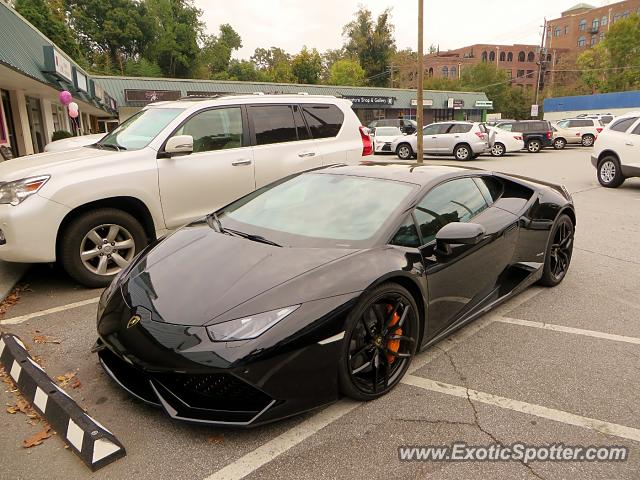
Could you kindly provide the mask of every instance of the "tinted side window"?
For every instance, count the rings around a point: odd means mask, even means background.
[[[475,178],[476,183],[478,186],[488,204],[492,204],[502,196],[504,189],[504,185],[497,178],[491,177],[486,176],[486,177]]]
[[[488,207],[487,203],[472,177],[450,181],[438,186],[428,193],[416,208],[415,215],[425,244],[434,240],[437,232],[448,223],[457,222],[467,222],[479,213]]]
[[[616,121],[610,128],[611,130],[621,132],[626,132],[638,119],[638,117],[632,117]]]
[[[454,124],[448,133],[466,133],[470,131],[471,131],[472,125],[470,124]]]
[[[337,136],[341,128],[344,121],[344,114],[336,105],[313,105],[313,106],[303,106],[304,115],[311,132],[312,137],[316,139],[321,138],[328,138]]]
[[[240,108],[234,108],[226,108],[207,110],[195,115],[188,120],[178,129],[174,135],[191,135],[193,138],[193,153],[212,151],[242,147],[243,146],[243,128],[242,117]]]
[[[512,131],[517,132],[521,132],[523,133],[528,131],[527,128],[527,124],[523,122],[517,122],[513,124],[513,126]]]
[[[420,246],[420,239],[412,216],[409,215],[398,231],[393,238],[391,242],[392,246],[393,245],[408,247],[412,247],[416,248]]]
[[[631,133],[636,135],[640,135],[640,125],[639,123]]]
[[[257,145],[261,145],[279,143],[289,142],[297,140],[297,133],[291,106],[267,105],[264,106],[252,106],[249,110],[253,120]]]
[[[515,131],[514,128],[514,124],[508,123],[504,123],[506,124],[498,124],[497,127],[507,131]]]
[[[450,133],[450,129],[452,128],[453,124],[447,123],[443,124],[440,124],[436,125],[436,129],[435,134],[443,134]]]
[[[424,127],[423,131],[423,135],[434,135],[438,133],[440,126],[441,125],[436,124],[432,124],[425,127]]]
[[[302,111],[300,107],[296,105],[293,106],[294,115],[294,119],[297,132],[298,140],[306,140],[311,138],[306,126],[302,115]]]

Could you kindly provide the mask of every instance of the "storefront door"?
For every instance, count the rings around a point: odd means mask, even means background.
[[[4,114],[3,118],[7,134],[8,146],[11,150],[14,157],[18,157],[17,145],[14,122],[13,121],[13,117],[10,100],[9,92],[5,90],[0,90],[1,95],[2,109]]]
[[[46,145],[47,141],[42,118],[41,104],[39,99],[32,97],[26,97],[29,125],[34,153],[40,153],[44,151],[44,146]]]

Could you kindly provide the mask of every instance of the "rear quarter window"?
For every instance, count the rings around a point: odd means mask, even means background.
[[[453,124],[452,128],[450,129],[448,133],[467,133],[471,131],[473,125],[469,124]]]
[[[312,136],[315,139],[336,137],[341,129],[344,122],[344,114],[336,105],[302,105],[304,116]],[[378,126],[382,126],[381,122]]]
[[[611,125],[610,130],[620,132],[625,132],[637,121],[639,117],[629,117],[631,118],[626,118],[616,121]]]

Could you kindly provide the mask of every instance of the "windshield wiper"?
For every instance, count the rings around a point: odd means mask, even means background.
[[[213,229],[219,232],[220,233],[227,233],[225,229],[222,226],[221,222],[218,217],[217,212],[216,214],[215,212],[208,215],[207,214],[206,220],[207,224]]]
[[[231,229],[225,228],[224,231],[253,241],[270,245],[278,247],[282,247],[283,246],[264,237],[259,235],[251,234]]]
[[[95,145],[102,149],[107,148],[109,148],[117,151],[126,150],[126,148],[119,145],[103,143],[96,143]]]

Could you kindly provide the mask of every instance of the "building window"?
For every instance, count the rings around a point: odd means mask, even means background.
[[[449,70],[447,66],[443,66],[445,67],[442,67],[442,75],[443,77],[448,78],[449,74]]]
[[[560,37],[561,35],[561,28],[558,26],[557,26],[554,31],[554,36],[556,37]]]
[[[489,55],[489,59],[491,62],[495,62],[496,58],[496,55],[494,51],[491,51]]]
[[[503,62],[506,61],[506,55],[504,51],[502,52],[500,52],[499,59],[499,61]]]
[[[523,70],[517,70],[517,78],[522,79],[520,78],[524,78],[525,74],[525,71]]]
[[[547,54],[546,59],[546,61],[550,63],[551,61],[552,63],[552,56],[551,54]]]
[[[607,25],[608,21],[608,17],[607,16],[603,16],[601,19],[601,26],[603,26],[603,27]]]
[[[596,44],[598,40],[598,39],[597,35],[592,35],[590,43],[592,46]]]
[[[605,32],[604,31],[600,33],[600,41],[604,40],[605,36]]]
[[[449,70],[449,74],[450,78],[456,78],[458,74],[457,72],[457,68],[455,66],[451,66]]]
[[[569,31],[569,26],[565,26],[564,29],[564,35],[568,35]]]
[[[488,52],[484,51],[482,53],[481,59],[482,57],[482,62],[486,62],[487,60],[487,53]]]
[[[547,36],[550,37],[551,37],[552,33],[552,28],[550,27],[547,31]]]
[[[509,62],[513,62],[513,54],[514,53],[510,52],[507,55],[507,61]]]
[[[586,44],[586,40],[584,36],[580,36],[582,37],[579,37],[577,44],[578,47],[584,47]]]
[[[526,57],[525,53],[524,51],[520,51],[518,55],[518,61],[520,62],[524,62]]]
[[[631,13],[627,10],[622,14],[622,18],[628,18],[630,14]]]
[[[598,30],[599,26],[599,21],[598,19],[594,19],[592,23],[592,27],[591,27],[594,32]]]
[[[431,79],[432,76],[433,78],[434,70],[431,66],[428,71],[428,75]]]
[[[512,79],[512,70],[510,69],[505,69],[506,76],[508,79]]]
[[[535,54],[533,52],[529,52],[528,54],[527,61],[530,62],[534,62],[535,60]]]
[[[54,131],[67,130],[66,114],[62,106],[57,104],[51,104],[52,111],[52,115]]]
[[[612,23],[614,23],[620,19],[620,14],[616,13],[617,14],[614,14],[612,21]]]
[[[582,31],[586,30],[586,24],[588,23],[584,19],[580,21],[579,26],[579,30]]]
[[[529,79],[533,78],[533,75],[534,71],[532,70],[527,70],[526,75],[527,78]]]

